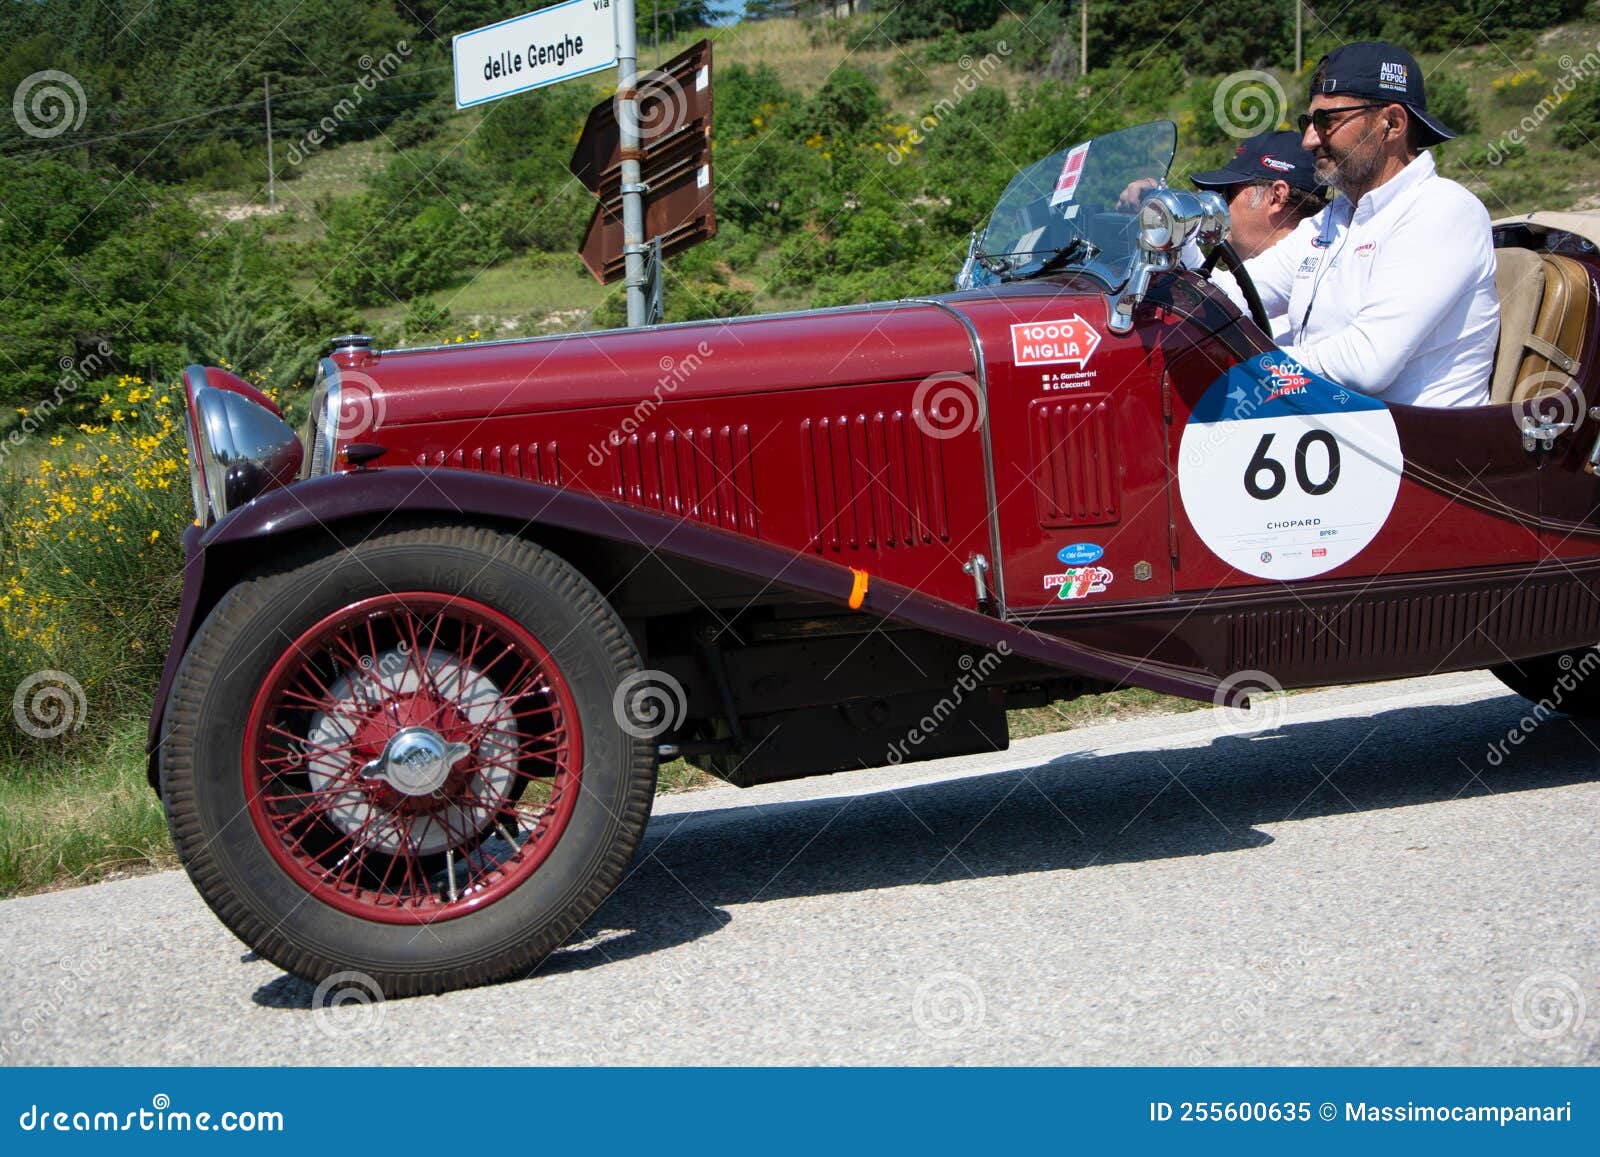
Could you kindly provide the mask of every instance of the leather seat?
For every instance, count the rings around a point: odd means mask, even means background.
[[[1592,287],[1585,267],[1573,258],[1514,248],[1495,249],[1497,262],[1496,283],[1501,303],[1501,329],[1491,388],[1491,403],[1518,402],[1559,391],[1576,373],[1589,321]]]

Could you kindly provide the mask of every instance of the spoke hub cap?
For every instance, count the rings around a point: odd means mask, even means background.
[[[432,795],[445,784],[456,764],[471,752],[465,743],[452,743],[437,731],[426,727],[407,727],[395,733],[387,742],[381,755],[361,768],[361,774],[366,778],[383,780],[403,795],[415,797]]]

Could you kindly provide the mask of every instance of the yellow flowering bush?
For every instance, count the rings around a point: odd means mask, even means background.
[[[124,376],[96,402],[84,405],[76,423],[19,448],[5,461],[0,519],[0,618],[5,640],[0,669],[9,688],[35,670],[67,671],[83,688],[88,699],[87,722],[109,725],[116,716],[147,709],[181,587],[181,535],[192,519],[183,431],[182,389],[147,385],[140,377]]]
[[[1514,71],[1495,77],[1490,83],[1491,96],[1497,103],[1520,104],[1531,100],[1535,102],[1544,94],[1544,76],[1538,68],[1518,68]]]

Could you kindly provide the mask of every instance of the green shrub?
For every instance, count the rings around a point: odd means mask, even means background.
[[[1575,150],[1586,149],[1591,151],[1600,140],[1600,82],[1586,81],[1579,84],[1558,108],[1555,140],[1565,148]]]
[[[1440,70],[1435,72],[1426,82],[1429,113],[1460,134],[1465,135],[1476,132],[1481,124],[1466,83],[1454,74]]]

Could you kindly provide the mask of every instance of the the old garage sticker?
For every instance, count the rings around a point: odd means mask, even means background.
[[[1394,420],[1383,402],[1310,373],[1280,353],[1259,355],[1231,369],[1202,395],[1181,437],[1178,475],[1181,499],[1188,518],[1206,547],[1238,570],[1263,578],[1298,579],[1323,573],[1351,560],[1372,541],[1394,508],[1404,461]]]

